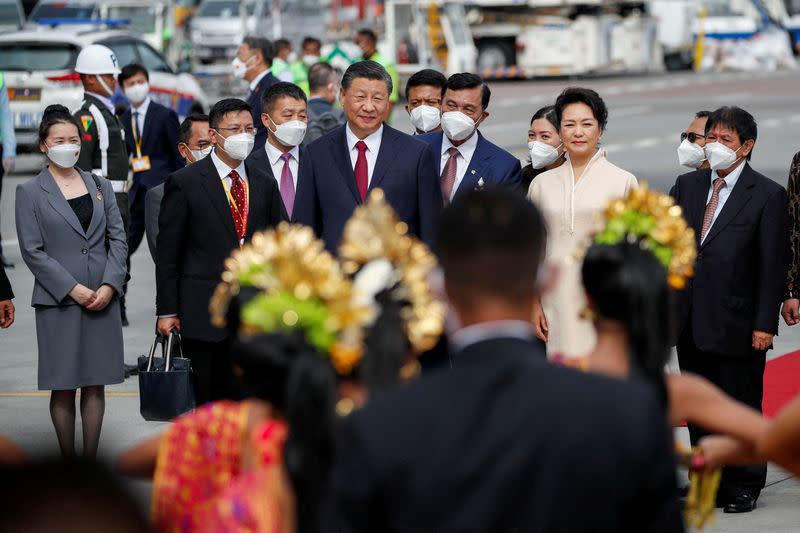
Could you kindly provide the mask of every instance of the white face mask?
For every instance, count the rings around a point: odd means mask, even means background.
[[[217,134],[224,139],[223,148],[226,153],[233,159],[241,161],[247,158],[254,146],[255,138],[253,134],[244,133],[236,134],[226,138],[217,131]]]
[[[302,58],[303,63],[307,66],[310,67],[314,65],[320,61],[320,57],[319,56],[311,55],[304,55]]]
[[[129,101],[134,104],[139,104],[143,102],[147,97],[149,93],[150,88],[148,83],[146,82],[127,87],[124,92]]]
[[[428,105],[421,105],[411,110],[410,115],[410,121],[417,131],[421,131],[425,133],[432,131],[440,125],[441,119],[441,114],[439,109]]]
[[[275,130],[270,130],[275,136],[279,142],[285,146],[294,147],[301,143],[305,135],[307,127],[307,123],[297,120],[292,120],[281,124],[276,124],[272,121],[276,126]]]
[[[203,149],[197,150],[192,150],[188,145],[184,143],[184,145],[189,151],[192,155],[194,162],[200,161],[201,160],[208,156],[213,148],[213,146],[209,146]]]
[[[721,143],[717,142],[713,142],[706,145],[705,149],[711,168],[715,170],[721,169],[722,170],[729,168],[736,163],[739,159],[736,154],[741,147],[735,151]]]
[[[73,168],[78,161],[81,149],[81,145],[77,144],[60,144],[48,148],[47,152],[47,156],[50,161],[59,167],[64,168]]]
[[[445,134],[451,141],[461,141],[465,140],[471,136],[477,127],[475,121],[465,114],[459,111],[453,112],[446,112],[441,115],[441,124]]]
[[[548,144],[541,141],[533,141],[528,143],[528,146],[531,158],[532,168],[537,169],[541,169],[555,162],[560,156],[558,149]]]
[[[679,163],[684,166],[695,169],[699,168],[706,159],[705,152],[702,147],[695,143],[691,142],[687,139],[684,139],[679,146],[677,150]]]
[[[236,57],[233,60],[231,64],[233,69],[233,73],[234,77],[240,79],[244,79],[246,73],[251,67],[248,65],[255,56],[252,56],[246,60],[248,61],[243,61]]]

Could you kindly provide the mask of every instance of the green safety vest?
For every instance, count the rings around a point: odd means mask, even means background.
[[[291,71],[293,75],[293,82],[303,90],[307,96],[310,95],[310,88],[308,80],[308,73],[305,65],[301,60],[299,60],[291,65]]]
[[[271,68],[271,73],[272,71],[273,76],[277,77],[284,72],[288,71],[290,68],[289,64],[282,60],[278,58],[274,58]]]

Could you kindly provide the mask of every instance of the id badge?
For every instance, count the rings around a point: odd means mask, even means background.
[[[137,173],[150,170],[151,169],[151,165],[149,156],[145,155],[141,157],[133,157],[131,161],[133,173]]]

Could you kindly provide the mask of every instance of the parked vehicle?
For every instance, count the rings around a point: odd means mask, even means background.
[[[240,2],[236,0],[204,0],[200,5],[190,24],[190,38],[194,60],[204,64],[208,64],[218,60],[229,60],[233,58],[245,35],[256,30],[256,21],[254,15],[254,3],[246,2],[240,11]]]
[[[63,28],[56,28],[48,31],[37,30],[23,31],[0,35],[0,69],[5,75],[18,145],[21,150],[33,150],[37,145],[37,130],[43,111],[49,104],[60,103],[75,111],[80,106],[83,92],[79,75],[73,72],[77,55],[83,47],[92,44],[103,44],[114,51],[121,66],[136,62],[144,65],[150,73],[151,99],[174,109],[181,116],[185,116],[196,103],[207,109],[207,98],[192,74],[178,73],[165,57],[134,33],[118,30],[104,30],[76,31]]]
[[[0,32],[14,31],[20,29],[24,25],[25,19],[23,8],[19,0],[0,0]]]

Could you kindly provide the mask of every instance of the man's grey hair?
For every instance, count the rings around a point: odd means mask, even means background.
[[[363,78],[371,80],[383,80],[386,84],[389,95],[392,93],[393,85],[391,77],[384,67],[374,61],[366,60],[352,64],[346,71],[342,80],[342,89],[346,92],[352,84],[353,80],[359,78]]]

